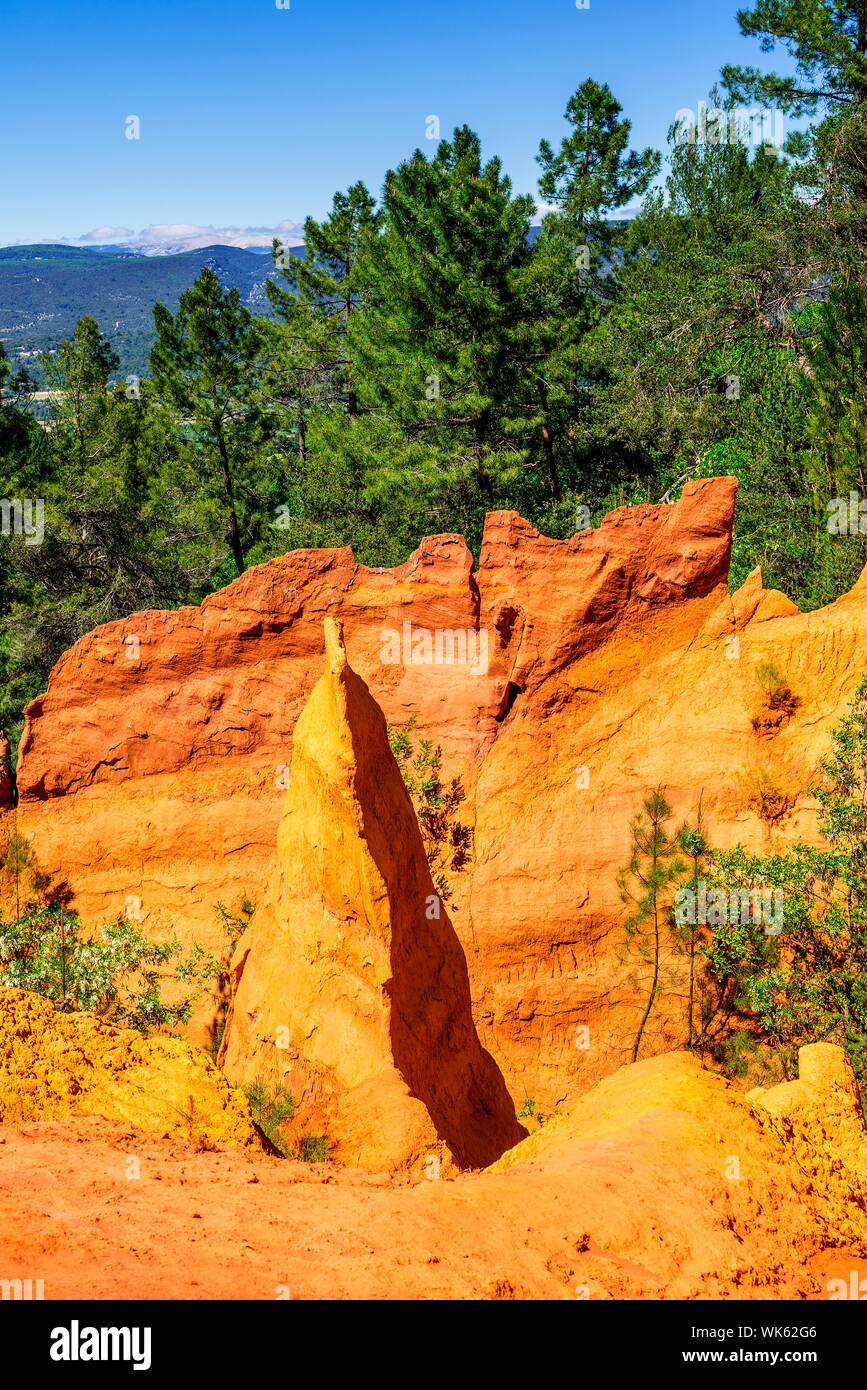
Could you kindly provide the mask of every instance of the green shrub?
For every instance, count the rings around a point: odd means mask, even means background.
[[[291,1156],[285,1140],[279,1131],[283,1124],[294,1117],[297,1102],[295,1096],[287,1089],[281,1086],[269,1087],[264,1080],[258,1079],[244,1087],[251,1109],[254,1121],[274,1146],[286,1157]]]
[[[332,1143],[327,1135],[306,1133],[293,1142],[289,1141],[281,1131],[283,1125],[294,1118],[297,1104],[296,1097],[287,1089],[279,1085],[273,1086],[260,1078],[244,1087],[256,1124],[284,1158],[311,1163],[326,1161]]]
[[[389,744],[402,775],[416,813],[433,882],[441,900],[446,903],[452,895],[446,876],[447,872],[458,873],[468,864],[471,841],[471,829],[459,823],[458,809],[466,798],[461,779],[454,777],[446,788],[441,781],[441,750],[433,747],[431,739],[420,739],[417,749],[412,739],[417,719],[413,715],[404,726],[387,726]]]
[[[297,1144],[292,1147],[288,1156],[301,1161],[311,1163],[323,1162],[327,1160],[330,1147],[330,1138],[326,1135],[314,1135],[308,1133],[301,1137]]]
[[[14,924],[0,920],[0,985],[31,991],[50,999],[57,1009],[65,1011],[94,1011],[111,1023],[131,1027],[145,1034],[187,1023],[203,986],[213,983],[217,971],[217,961],[195,942],[187,954],[176,938],[163,943],[148,942],[138,924],[122,918],[102,926],[96,932],[85,934],[78,915],[53,902],[46,904],[29,903]],[[194,987],[172,1004],[163,997],[163,987],[170,982]]]

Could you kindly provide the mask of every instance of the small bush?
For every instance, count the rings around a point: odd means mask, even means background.
[[[30,902],[14,923],[6,924],[0,917],[0,985],[31,991],[49,999],[59,1011],[93,1011],[110,1022],[135,1029],[145,1034],[187,1023],[203,986],[213,983],[218,963],[195,942],[187,955],[176,938],[164,943],[149,943],[139,926],[124,917],[104,925],[95,932],[85,934],[79,917],[57,903],[37,904]],[[172,1005],[163,998],[163,986],[169,981],[194,987]]]
[[[433,882],[441,901],[446,902],[452,897],[446,874],[462,872],[469,861],[472,842],[472,830],[460,822],[458,814],[466,795],[460,778],[453,778],[446,788],[441,781],[441,748],[434,749],[431,739],[420,739],[417,750],[412,740],[417,718],[412,715],[404,726],[387,726],[388,740],[415,809]]]
[[[786,678],[773,662],[762,662],[757,665],[755,675],[764,695],[763,707],[751,720],[755,732],[765,735],[770,735],[777,731],[786,720],[790,718],[800,704],[800,700],[792,691]]]
[[[313,1163],[326,1161],[331,1145],[329,1135],[307,1133],[292,1142],[281,1132],[282,1126],[295,1117],[297,1098],[287,1089],[281,1086],[269,1086],[262,1078],[244,1087],[255,1122],[268,1139],[285,1159]]]
[[[287,1089],[281,1086],[270,1087],[260,1079],[243,1087],[249,1101],[254,1121],[272,1144],[287,1158],[291,1155],[285,1139],[279,1132],[282,1125],[294,1117],[297,1102],[295,1096]]]
[[[747,806],[754,811],[762,822],[769,825],[783,818],[792,808],[795,798],[780,787],[772,773],[761,767],[736,774],[744,790]]]
[[[214,1151],[215,1146],[209,1141],[202,1122],[200,1111],[194,1096],[189,1094],[186,1107],[174,1107],[185,1126],[188,1140],[194,1147],[196,1152]]]
[[[537,1103],[535,1099],[527,1098],[520,1111],[516,1111],[516,1119],[525,1121],[534,1120],[538,1127],[542,1127],[551,1119],[559,1115],[559,1101],[554,1111],[551,1115],[536,1110]]]
[[[308,1133],[301,1137],[299,1141],[293,1146],[287,1156],[300,1161],[311,1163],[323,1162],[327,1160],[331,1144],[328,1135],[314,1135]]]

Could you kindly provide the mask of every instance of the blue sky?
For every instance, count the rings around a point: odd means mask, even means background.
[[[333,192],[361,178],[378,193],[385,170],[425,141],[425,118],[439,115],[443,134],[465,121],[480,133],[486,154],[500,153],[518,191],[536,192],[535,154],[542,135],[556,143],[565,130],[562,115],[567,99],[587,75],[609,83],[633,123],[633,144],[664,148],[666,131],[679,107],[697,108],[725,62],[762,62],[758,45],[739,36],[735,0],[592,0],[585,10],[566,0],[292,0],[286,10],[267,0],[6,0],[2,24],[4,77],[1,89],[0,243],[78,238],[100,229],[138,234],[150,227],[286,229],[328,209]],[[125,138],[125,120],[140,117],[141,139]]]

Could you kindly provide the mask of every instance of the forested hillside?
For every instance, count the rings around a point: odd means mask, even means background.
[[[268,257],[233,247],[219,245],[173,255],[145,256],[118,249],[102,250],[53,245],[0,247],[0,338],[5,344],[10,360],[25,366],[33,378],[42,384],[41,355],[72,334],[79,317],[88,312],[109,333],[119,360],[119,373],[145,375],[154,338],[153,305],[160,300],[175,310],[181,293],[192,285],[205,267],[212,269],[226,287],[237,287],[242,301],[257,313],[267,312],[265,285],[276,273]]]
[[[528,236],[535,199],[516,195],[501,161],[464,125],[431,152],[408,152],[375,197],[361,182],[336,195],[328,217],[305,226],[306,259],[274,266],[262,294],[237,278],[244,253],[223,248],[158,261],[51,251],[48,262],[7,255],[0,268],[21,293],[2,313],[9,355],[30,331],[58,350],[41,365],[54,398],[46,430],[23,409],[27,384],[5,359],[0,366],[0,474],[3,496],[44,502],[44,538],[0,534],[0,725],[16,735],[25,701],[40,692],[59,653],[94,625],[139,609],[195,602],[246,568],[292,548],[351,545],[358,561],[387,565],[403,559],[426,533],[461,532],[477,547],[486,511],[514,507],[548,536],[569,536],[619,504],[675,500],[687,479],[734,473],[740,482],[731,583],[738,586],[754,566],[806,609],[827,603],[850,586],[867,560],[865,489],[867,301],[867,68],[863,4],[804,6],[794,0],[763,1],[739,16],[743,33],[765,35],[798,62],[798,81],[725,66],[705,130],[671,128],[665,191],[652,191],[663,152],[631,149],[629,118],[605,82],[586,79],[567,102],[565,132],[538,132],[539,199],[550,208],[535,239]],[[738,109],[755,102],[801,120],[783,151],[736,137]],[[126,332],[155,334],[147,371],[127,385],[114,329],[123,302]],[[71,254],[82,258],[69,303],[54,304],[50,288]],[[642,214],[626,224],[611,216],[636,199]],[[42,300],[23,287],[34,273],[49,283]],[[252,257],[262,286],[270,262]],[[186,288],[196,256],[204,261],[195,283]],[[153,297],[153,271],[168,277]]]

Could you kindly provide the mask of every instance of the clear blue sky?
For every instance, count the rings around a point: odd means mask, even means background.
[[[518,191],[536,192],[535,154],[542,136],[559,141],[567,98],[587,75],[609,83],[633,123],[633,143],[662,148],[675,111],[704,99],[723,62],[763,62],[756,43],[741,38],[734,15],[739,0],[590,0],[590,9],[578,10],[574,0],[295,0],[284,10],[265,0],[6,0],[2,22],[3,49],[0,243],[79,237],[100,227],[140,230],[154,223],[271,228],[325,212],[334,191],[360,178],[379,193],[384,171],[425,141],[425,118],[438,114],[444,134],[465,121],[480,133],[486,154],[500,153]],[[126,140],[124,121],[129,114],[141,117],[141,140]]]

